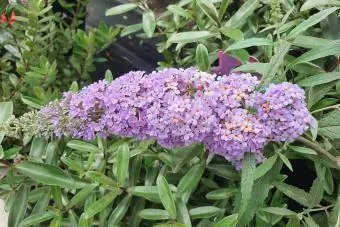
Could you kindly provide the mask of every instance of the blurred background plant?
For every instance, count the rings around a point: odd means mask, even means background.
[[[138,37],[144,42],[155,39],[157,49],[164,57],[165,61],[159,62],[159,67],[197,67],[204,71],[210,71],[217,67],[224,67],[223,56],[236,58],[241,64],[232,64],[234,70],[261,74],[260,89],[272,82],[291,81],[305,88],[308,106],[315,119],[312,129],[292,144],[269,144],[264,151],[267,160],[256,167],[252,156],[246,157],[243,170],[238,172],[222,158],[207,154],[203,146],[195,144],[187,148],[170,150],[162,148],[153,141],[139,141],[123,138],[113,138],[106,140],[82,141],[65,138],[48,141],[44,138],[32,138],[25,136],[14,141],[6,136],[0,148],[0,161],[4,175],[0,182],[0,196],[6,200],[6,208],[9,212],[9,226],[27,226],[40,224],[54,226],[215,226],[281,226],[340,227],[340,198],[339,194],[340,164],[340,68],[339,64],[340,48],[339,9],[340,1],[244,0],[183,0],[171,4],[160,10],[148,1],[130,2],[107,9],[106,16],[120,17],[132,10],[140,17],[140,23],[129,25],[116,25],[122,29],[119,35],[122,39]],[[2,43],[11,46],[1,50],[1,77],[8,92],[1,96],[6,101],[24,102],[32,108],[37,108],[59,96],[59,90],[65,90],[74,81],[78,81],[80,87],[89,82],[88,72],[93,70],[94,56],[118,34],[118,30],[109,28],[103,24],[86,32],[75,29],[83,24],[85,2],[72,3],[57,1],[67,14],[53,13],[52,2],[38,1],[29,1],[28,5],[16,5],[5,13],[9,19],[13,9],[16,13],[16,21],[1,30]],[[5,123],[12,118],[13,110],[17,116],[28,109],[4,101],[0,105],[0,123]],[[12,81],[20,81],[20,89],[16,90]],[[112,81],[112,74],[108,71],[105,76],[106,80]],[[74,82],[70,90],[76,91],[78,86]],[[260,62],[249,60],[252,55]],[[39,34],[37,26],[44,31]],[[5,133],[0,133],[0,142]]]
[[[12,1],[8,5],[7,1],[2,0],[0,10],[3,19],[0,25],[0,69],[1,85],[0,96],[2,101],[13,101],[15,106],[15,114],[21,114],[27,111],[27,107],[32,108],[39,108],[50,101],[59,97],[60,93],[68,88],[74,80],[82,86],[92,81],[88,73],[95,71],[95,62],[106,61],[97,55],[111,44],[118,33],[119,29],[108,26],[104,23],[100,23],[98,27],[90,29],[85,32],[86,0],[81,0],[72,2],[60,1]],[[9,18],[8,23],[5,18]]]

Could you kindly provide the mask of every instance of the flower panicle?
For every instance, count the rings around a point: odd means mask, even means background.
[[[23,131],[36,133],[43,136],[55,136],[60,137],[66,135],[80,139],[91,140],[98,134],[104,138],[114,135],[125,137],[132,137],[142,140],[147,139],[151,140],[156,139],[160,145],[170,148],[187,146],[196,142],[203,142],[212,153],[220,155],[233,162],[236,166],[240,168],[245,152],[253,152],[259,161],[263,160],[262,148],[270,141],[292,141],[305,132],[308,128],[312,119],[304,100],[304,91],[296,85],[286,82],[275,85],[270,85],[263,94],[255,90],[259,82],[257,78],[248,73],[235,73],[219,76],[202,72],[192,68],[186,69],[170,68],[148,74],[141,71],[130,72],[118,78],[111,83],[104,80],[92,84],[77,93],[66,92],[62,100],[52,102],[39,111],[26,114],[16,123]]]

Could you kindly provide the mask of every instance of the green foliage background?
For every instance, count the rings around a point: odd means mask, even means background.
[[[124,4],[107,10],[106,16],[120,15],[134,9],[141,12],[141,23],[124,27],[120,32],[121,38],[135,34],[145,39],[158,37],[157,50],[165,55],[165,61],[159,63],[160,67],[186,67],[195,66],[207,72],[216,62],[218,50],[223,50],[242,61],[243,65],[234,70],[261,73],[261,88],[272,82],[291,81],[305,88],[308,106],[316,120],[311,130],[291,144],[269,144],[265,149],[266,161],[257,166],[251,154],[245,157],[243,170],[239,173],[223,158],[209,155],[202,145],[196,144],[186,148],[169,150],[158,146],[154,141],[137,141],[125,138],[97,139],[89,142],[74,140],[70,138],[48,141],[44,138],[32,138],[27,136],[14,140],[0,133],[0,155],[1,171],[6,174],[0,181],[0,196],[6,200],[6,208],[9,212],[9,226],[30,226],[35,225],[66,226],[209,226],[217,227],[242,226],[288,226],[328,227],[340,226],[339,170],[340,166],[340,72],[339,61],[340,53],[339,0],[310,0],[304,1],[282,0],[252,0],[242,1],[220,0],[183,0],[176,4],[169,5],[163,14],[155,14],[145,2]],[[31,108],[38,108],[59,96],[61,90],[76,80],[82,86],[88,82],[88,73],[94,70],[95,54],[111,43],[119,31],[103,24],[86,32],[76,29],[78,21],[73,24],[65,23],[59,14],[51,12],[51,2],[31,1],[28,6],[15,6],[20,13],[14,26],[0,31],[0,74],[2,81],[0,110],[0,123],[7,123],[13,116],[13,112],[17,116]],[[79,1],[74,5],[58,1],[75,18],[81,17],[86,1]],[[297,179],[296,172],[316,177],[308,189],[298,188],[305,178]],[[247,62],[249,55],[257,57],[261,63]],[[77,90],[77,83],[72,83],[71,90]],[[108,71],[106,78],[113,78]],[[299,164],[302,160],[304,170]]]

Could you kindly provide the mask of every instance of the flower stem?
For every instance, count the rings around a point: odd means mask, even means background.
[[[324,108],[319,109],[311,112],[312,114],[315,113],[330,109],[340,109],[340,104],[336,104],[336,105],[329,106]]]
[[[335,162],[338,168],[340,167],[340,163],[338,159],[339,158],[334,157],[334,156],[324,149],[319,145],[303,137],[300,137],[296,140],[305,144],[316,151],[326,156],[331,160]]]

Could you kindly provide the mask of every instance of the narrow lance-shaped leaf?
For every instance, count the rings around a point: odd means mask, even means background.
[[[286,184],[282,182],[274,182],[274,186],[280,191],[290,198],[296,201],[302,205],[307,207],[309,202],[308,201],[308,194],[303,190],[298,188],[291,185]]]
[[[237,224],[238,214],[236,213],[237,214],[233,214],[226,217],[216,223],[213,227],[235,227]]]
[[[56,214],[54,211],[45,211],[47,212],[43,212],[32,215],[23,220],[20,224],[20,227],[23,227],[35,225],[48,220],[52,219]]]
[[[196,61],[198,66],[201,71],[205,71],[209,70],[210,66],[209,56],[207,48],[203,44],[199,44],[196,49]]]
[[[318,205],[321,201],[323,197],[324,190],[325,172],[326,170],[324,166],[319,172],[321,172],[313,182],[312,186],[308,195],[309,201],[309,208],[312,208]]]
[[[311,61],[328,56],[337,55],[339,55],[340,51],[340,40],[331,41],[329,45],[323,45],[319,47],[313,49],[305,53],[299,57],[288,66],[291,67],[294,65]]]
[[[183,201],[181,199],[177,199],[176,201],[177,215],[177,220],[187,225],[187,227],[191,227],[192,226],[188,209],[187,208]]]
[[[84,216],[86,219],[90,219],[105,208],[119,195],[120,191],[121,190],[117,189],[109,192],[93,203],[89,205],[89,206],[85,211]]]
[[[306,31],[308,28],[318,23],[324,19],[329,15],[338,9],[337,7],[333,7],[321,11],[309,17],[308,19],[301,23],[296,27],[288,34],[287,39],[291,39],[296,37],[296,36],[302,32]]]
[[[69,188],[77,188],[85,186],[85,182],[76,181],[72,178],[69,175],[59,168],[55,166],[47,164],[39,163],[27,162],[23,162],[15,166],[15,169],[19,172],[29,177],[33,180],[47,185],[52,185]]]
[[[254,182],[255,164],[255,157],[254,155],[250,153],[246,153],[243,162],[242,174],[241,183],[241,201],[239,209],[239,213],[241,217],[243,213],[244,213],[247,208],[251,195]]]
[[[290,49],[291,44],[285,41],[284,40],[278,48],[277,51],[273,57],[271,59],[266,72],[263,76],[261,82],[259,86],[261,88],[266,86],[275,79],[275,76],[277,76],[278,69],[281,67],[284,61],[283,61],[286,54]]]
[[[28,195],[29,187],[25,185],[23,185],[16,191],[15,196],[15,198],[10,210],[8,218],[8,227],[19,227],[19,226],[25,215],[27,206],[28,199]]]
[[[197,0],[197,3],[201,10],[213,21],[217,24],[219,23],[218,17],[218,13],[217,10],[214,5],[212,0]]]
[[[179,183],[177,188],[177,192],[176,196],[179,198],[181,198],[184,194],[189,193],[191,193],[194,188],[196,187],[204,171],[205,167],[205,163],[201,163],[193,166],[182,178]]]
[[[286,208],[280,207],[265,207],[267,208],[263,208],[262,211],[278,215],[283,216],[296,216],[297,214],[297,213]]]
[[[175,205],[174,198],[170,190],[168,183],[163,175],[159,175],[156,182],[158,190],[158,193],[164,207],[171,217],[172,219],[176,219],[177,214]]]
[[[182,44],[200,41],[205,40],[214,36],[214,34],[208,31],[191,31],[189,32],[175,33],[171,35],[167,42],[170,43],[182,43]]]
[[[255,169],[254,176],[254,180],[255,180],[261,177],[267,173],[273,166],[275,163],[277,159],[277,155],[276,154],[269,158]]]
[[[228,7],[231,2],[231,0],[222,0],[220,6],[218,13],[218,20],[221,21]]]
[[[128,3],[126,4],[122,4],[115,7],[109,8],[111,9],[106,10],[105,15],[106,16],[110,16],[115,15],[122,14],[131,10],[135,9],[138,5],[134,3]]]
[[[217,215],[221,210],[220,208],[213,206],[204,206],[195,208],[189,210],[189,214],[192,219],[209,218]]]
[[[262,38],[248,38],[250,39],[241,40],[229,46],[226,50],[227,51],[235,50],[240,49],[241,49],[253,46],[260,46],[273,45],[273,43],[270,39]]]
[[[340,72],[332,72],[328,73],[325,73],[312,76],[306,78],[298,82],[299,85],[305,87],[318,85],[328,83],[336,80],[340,80]]]
[[[121,144],[118,148],[116,160],[116,171],[118,184],[122,186],[125,185],[127,178],[129,175],[129,170],[128,172],[129,166],[129,147],[127,143]]]
[[[0,102],[0,124],[4,123],[12,116],[13,110],[13,103],[11,102]]]
[[[122,199],[118,205],[115,208],[112,212],[109,218],[108,225],[109,226],[113,226],[119,224],[124,217],[130,205],[131,200],[131,196],[130,195],[126,195],[124,199]]]
[[[144,219],[151,220],[166,220],[170,218],[169,213],[168,215],[167,211],[159,209],[143,209],[139,214],[140,217]]]
[[[143,29],[147,36],[147,37],[151,38],[153,36],[156,26],[156,21],[154,13],[151,11],[146,11],[143,15],[143,24],[142,22]]]
[[[246,21],[246,20],[254,11],[257,7],[260,1],[258,0],[247,0],[236,13],[228,20],[224,26],[228,27],[232,27],[237,28],[242,27]]]
[[[91,193],[93,193],[93,190],[98,186],[96,185],[90,185],[85,187],[81,190],[75,195],[72,198],[68,203],[66,207],[66,209],[69,209],[75,206],[79,203],[83,201]]]
[[[326,5],[340,6],[340,1],[338,0],[308,0],[301,6],[300,11],[305,11],[315,7],[318,7]]]

